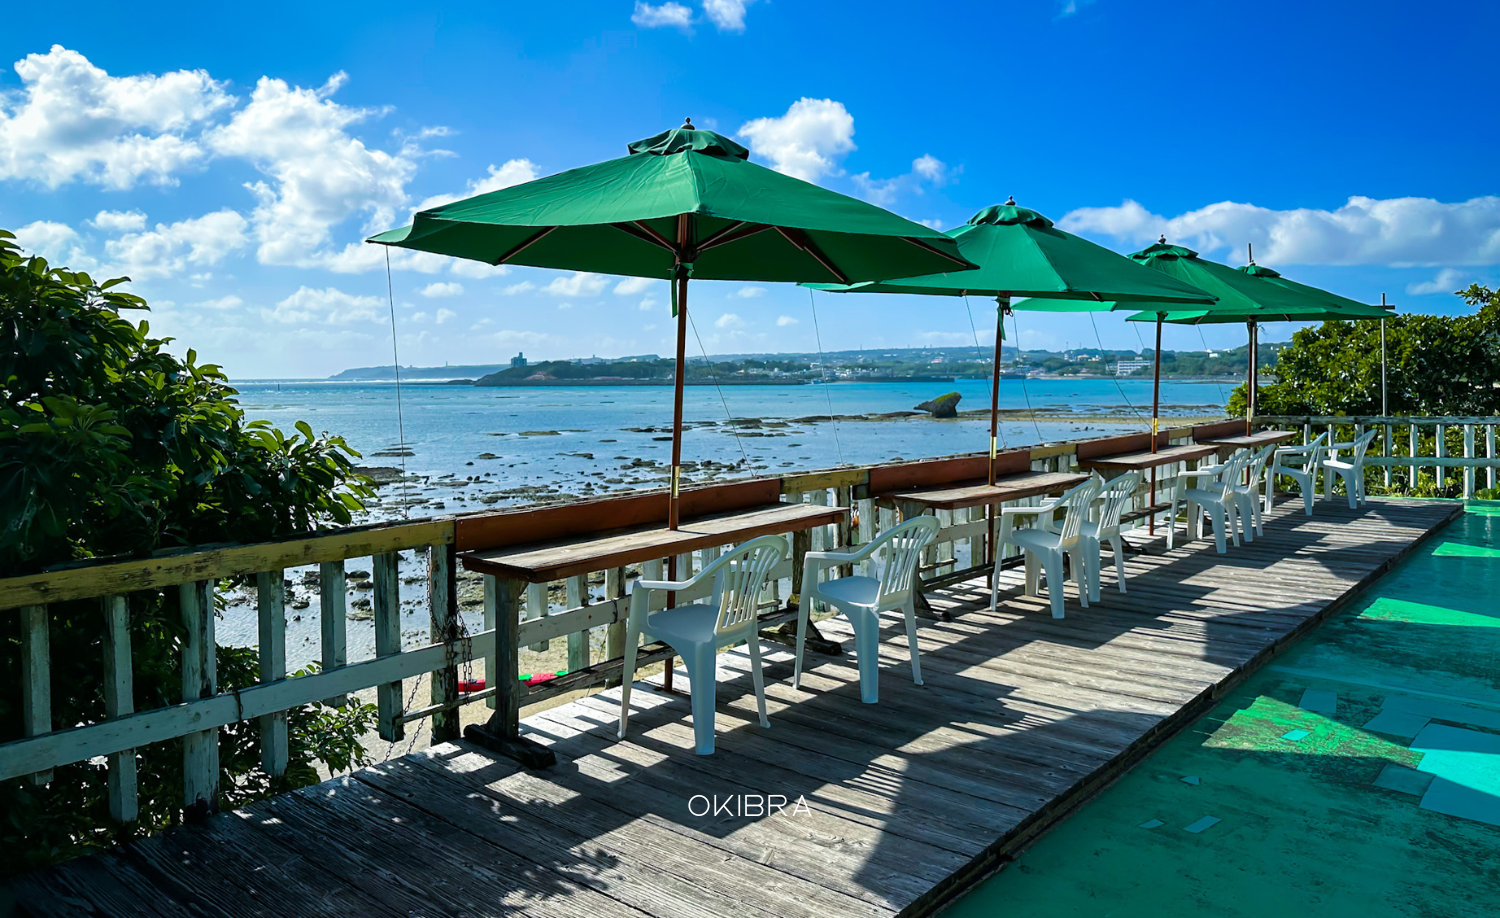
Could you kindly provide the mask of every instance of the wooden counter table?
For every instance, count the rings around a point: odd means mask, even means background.
[[[981,483],[898,492],[876,496],[877,501],[898,510],[904,520],[928,510],[951,510],[990,505],[1042,495],[1061,493],[1087,480],[1087,474],[1033,471],[1001,477],[992,485]]]
[[[1121,472],[1150,470],[1150,505],[1147,509],[1148,515],[1148,531],[1154,535],[1156,515],[1159,511],[1171,509],[1169,505],[1159,505],[1157,501],[1157,471],[1159,467],[1201,459],[1216,455],[1220,447],[1210,444],[1191,444],[1178,446],[1168,446],[1153,452],[1148,449],[1125,453],[1095,457],[1078,461],[1082,469]]]
[[[1221,448],[1244,449],[1256,449],[1269,445],[1280,444],[1297,436],[1297,432],[1280,430],[1265,430],[1246,435],[1224,438],[1218,438],[1202,441],[1206,445],[1210,445]]]

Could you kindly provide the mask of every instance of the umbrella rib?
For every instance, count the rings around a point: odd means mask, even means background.
[[[755,235],[772,227],[762,224],[750,224],[744,221],[740,221],[709,236],[697,246],[697,251],[701,253],[710,249]]]
[[[549,226],[524,241],[504,254],[497,260],[491,262],[492,266],[502,265],[532,245],[544,238],[559,227]]]
[[[833,265],[812,241],[805,234],[800,231],[778,226],[774,228],[794,246],[810,255],[835,277],[840,283],[849,284],[850,280],[845,274]]]
[[[970,269],[973,265],[963,259],[949,254],[934,246],[922,240],[912,237],[901,237],[906,241],[925,250],[942,257],[965,269]]]
[[[676,245],[666,237],[648,225],[640,221],[632,221],[627,223],[616,223],[611,225],[620,230],[665,249],[675,255],[680,254]]]

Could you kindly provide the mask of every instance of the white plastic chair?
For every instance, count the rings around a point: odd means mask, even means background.
[[[1263,535],[1263,523],[1261,485],[1267,463],[1276,447],[1271,445],[1264,447],[1247,460],[1244,473],[1231,484],[1231,495],[1235,502],[1247,542],[1252,541],[1255,536]]]
[[[805,556],[796,645],[793,687],[800,688],[805,638],[812,601],[821,601],[846,617],[855,632],[856,656],[859,668],[861,701],[865,703],[878,702],[878,672],[879,614],[898,610],[904,614],[914,683],[922,686],[915,614],[918,568],[922,551],[938,538],[939,524],[934,516],[918,516],[877,535],[869,543],[853,553],[810,552]],[[818,582],[818,570],[834,566],[858,563],[870,559],[877,576],[858,575]]]
[[[1179,504],[1186,505],[1185,539],[1190,541],[1202,536],[1202,521],[1205,514],[1212,518],[1217,553],[1226,553],[1226,536],[1232,537],[1235,547],[1240,545],[1238,510],[1232,489],[1245,467],[1248,454],[1242,451],[1224,463],[1179,473],[1174,484],[1171,510],[1169,514],[1168,548],[1174,547],[1177,515]],[[1186,480],[1207,478],[1199,487],[1184,487]]]
[[[1298,482],[1303,498],[1306,515],[1312,515],[1317,486],[1317,477],[1329,434],[1325,431],[1306,445],[1299,447],[1278,447],[1274,453],[1266,480],[1265,511],[1271,512],[1276,479],[1280,476],[1289,477]]]
[[[1356,509],[1357,505],[1365,501],[1364,468],[1366,451],[1378,432],[1372,429],[1353,441],[1328,444],[1318,464],[1323,470],[1324,499],[1331,497],[1335,475],[1344,479],[1350,509]],[[1350,455],[1347,461],[1337,458],[1341,450],[1348,450]]]
[[[1001,521],[994,552],[994,560],[998,570],[1005,544],[1013,544],[1024,551],[1026,570],[1026,595],[1038,595],[1041,574],[1044,569],[1053,618],[1064,618],[1064,555],[1070,555],[1074,579],[1078,586],[1081,606],[1089,606],[1089,564],[1081,533],[1089,508],[1100,488],[1100,479],[1090,478],[1067,492],[1059,498],[1033,507],[1007,507],[1001,509]],[[1014,519],[1020,516],[1035,516],[1039,522],[1034,528],[1014,529]],[[1060,530],[1055,528],[1054,515],[1057,510],[1065,513]],[[998,589],[992,593],[990,610],[997,608]]]
[[[1143,474],[1139,471],[1132,471],[1102,484],[1095,502],[1097,506],[1093,519],[1081,522],[1080,535],[1086,546],[1085,555],[1089,563],[1089,601],[1099,601],[1101,585],[1102,543],[1108,541],[1111,546],[1116,567],[1118,588],[1121,593],[1127,593],[1124,563],[1124,540],[1121,531],[1121,517],[1126,505],[1140,486]]]
[[[639,635],[644,631],[671,646],[684,660],[691,683],[691,702],[696,752],[704,756],[714,751],[714,714],[716,690],[716,649],[745,640],[752,663],[752,677],[762,726],[768,727],[757,618],[759,597],[774,568],[788,553],[785,538],[772,535],[748,541],[705,567],[699,574],[686,581],[637,581],[632,591],[625,646],[619,737],[625,739]],[[714,586],[707,601],[648,613],[651,591],[685,591],[711,577]]]

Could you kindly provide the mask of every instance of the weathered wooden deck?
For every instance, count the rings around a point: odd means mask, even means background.
[[[790,688],[790,655],[772,654],[768,682],[771,729],[758,727],[743,652],[722,657],[731,679],[719,687],[717,754],[695,757],[686,698],[639,690],[629,741],[614,740],[618,697],[609,692],[528,718],[523,729],[558,752],[557,768],[532,774],[462,744],[437,747],[113,852],[24,877],[11,887],[22,907],[37,915],[308,916],[506,915],[814,918],[926,914],[956,895],[1203,711],[1220,692],[1342,603],[1462,508],[1452,503],[1374,500],[1358,513],[1330,500],[1306,518],[1299,500],[1279,506],[1261,539],[1220,556],[1204,541],[1128,557],[1129,594],[1118,594],[1106,559],[1102,602],[1082,611],[1070,593],[1066,620],[1051,620],[1043,599],[1021,596],[1018,572],[1007,572],[1001,611],[990,615],[980,584],[962,584],[931,596],[955,621],[921,623],[924,687],[911,684],[904,635],[894,626],[882,646],[881,704],[861,705],[853,660],[811,656],[801,692]],[[764,816],[743,813],[745,795],[778,795],[807,805]],[[850,639],[831,621],[826,633]]]

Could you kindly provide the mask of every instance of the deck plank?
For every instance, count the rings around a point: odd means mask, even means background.
[[[881,634],[879,705],[860,703],[856,659],[810,655],[801,688],[792,688],[790,655],[781,649],[766,654],[769,730],[759,726],[744,649],[720,656],[715,756],[696,757],[687,698],[638,684],[628,740],[617,741],[618,688],[525,718],[524,733],[558,753],[556,768],[532,774],[462,743],[435,747],[184,829],[17,879],[9,890],[37,916],[235,916],[280,913],[380,918],[390,915],[822,918],[929,915],[1199,715],[1221,692],[1350,598],[1461,508],[1451,502],[1376,500],[1354,512],[1340,501],[1321,501],[1310,518],[1297,499],[1284,500],[1266,517],[1264,535],[1219,555],[1210,539],[1176,543],[1130,534],[1148,552],[1125,557],[1128,593],[1116,589],[1112,557],[1104,559],[1101,600],[1083,610],[1070,583],[1064,620],[1052,619],[1047,597],[1025,597],[1019,570],[1001,572],[996,611],[982,581],[961,582],[928,595],[955,620],[920,624],[924,686],[912,683],[904,630],[893,617]],[[770,794],[805,799],[809,813],[692,815],[689,799]],[[852,649],[852,633],[842,619],[822,623],[824,634]]]

